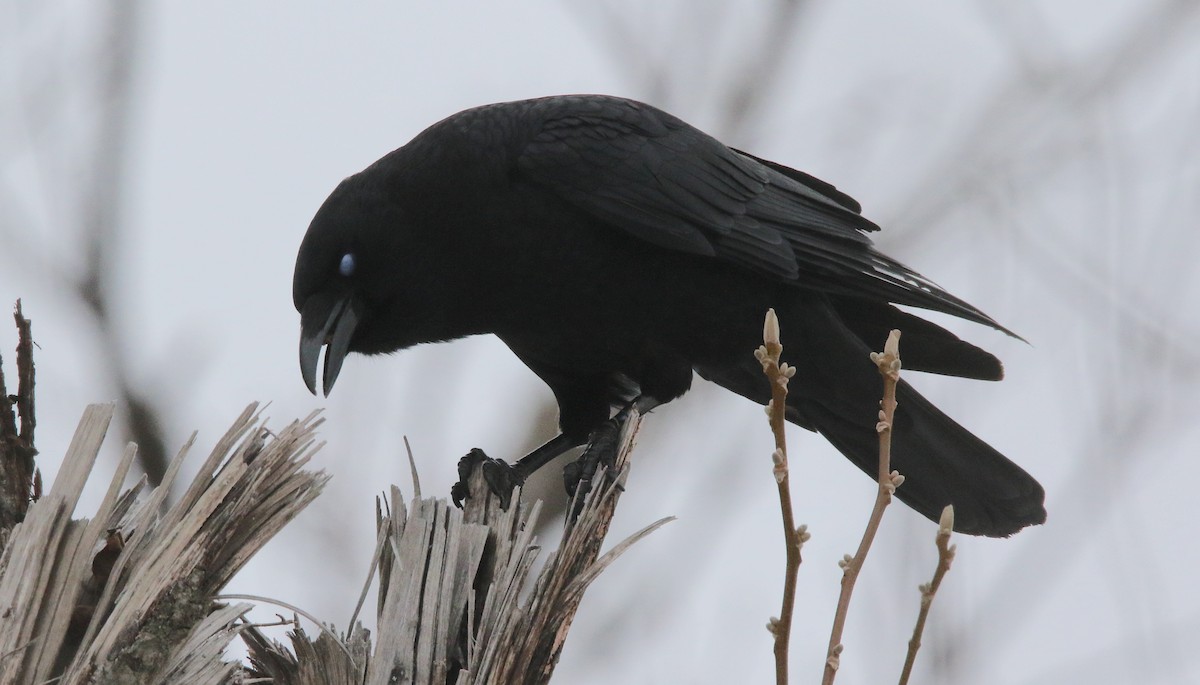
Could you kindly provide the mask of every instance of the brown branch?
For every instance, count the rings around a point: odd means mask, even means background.
[[[81,169],[78,179],[67,187],[68,201],[52,200],[54,206],[68,208],[62,217],[40,222],[35,211],[21,211],[19,193],[0,186],[5,211],[0,211],[0,235],[7,254],[28,265],[30,272],[49,281],[53,291],[82,305],[93,324],[102,367],[110,376],[122,409],[121,420],[129,437],[139,444],[138,460],[153,485],[161,481],[169,459],[160,408],[168,403],[157,401],[153,390],[135,377],[137,339],[128,340],[128,327],[122,327],[125,299],[115,286],[114,277],[122,272],[118,259],[125,238],[124,202],[131,139],[138,133],[134,122],[138,57],[144,2],[128,1],[108,3],[95,24],[94,48],[86,64],[72,65],[89,77],[82,96],[94,126],[83,145],[72,146],[67,166]],[[79,266],[25,238],[25,233],[37,234],[41,222],[47,230],[58,223],[71,232],[71,244],[79,246]],[[47,149],[34,156],[43,186],[62,188],[59,171],[52,163],[53,151]],[[33,107],[26,119],[40,127],[59,118]],[[17,97],[54,95],[53,91],[30,86]],[[35,139],[62,137],[49,128],[36,132]],[[56,96],[63,103],[75,103],[73,91]]]
[[[779,78],[786,67],[795,67],[785,57],[802,38],[805,10],[812,4],[806,0],[778,0],[763,7],[764,19],[737,37],[739,63],[731,70],[725,70],[726,63],[715,60],[711,37],[731,25],[718,4],[707,3],[713,11],[702,11],[690,4],[681,5],[681,11],[670,19],[670,47],[662,51],[664,32],[647,24],[645,17],[631,14],[626,9],[602,2],[566,3],[566,7],[580,12],[580,24],[598,36],[619,69],[634,79],[646,101],[664,106],[696,105],[686,101],[685,96],[704,94],[720,105],[719,120],[713,131],[733,140],[741,140],[753,133],[754,123],[779,87]],[[693,79],[700,79],[706,87],[699,89],[688,85]]]
[[[37,453],[34,443],[35,420],[33,345],[30,321],[23,316],[20,300],[17,300],[13,314],[18,333],[18,343],[16,348],[17,390],[15,395],[9,395],[2,368],[0,368],[0,469],[0,551],[5,547],[10,530],[24,519],[32,498],[38,497],[40,475],[36,469],[34,458]]]
[[[118,324],[123,302],[111,283],[113,276],[121,271],[115,267],[113,256],[122,236],[122,187],[126,182],[129,144],[133,131],[131,124],[142,9],[136,2],[113,4],[103,29],[104,52],[95,69],[99,81],[98,132],[90,156],[91,173],[81,192],[83,211],[85,266],[76,283],[78,295],[94,318],[101,348],[118,390],[124,413],[123,422],[130,439],[139,445],[138,460],[151,485],[158,485],[164,477],[169,459],[160,414],[155,402],[135,380],[131,372],[133,361],[123,345],[124,330]]]
[[[773,468],[780,502],[786,553],[785,582],[780,616],[769,621],[768,628],[774,637],[774,649],[777,685],[788,685],[788,655],[798,573],[802,561],[801,547],[810,537],[806,526],[796,527],[792,507],[785,432],[785,413],[788,381],[795,373],[795,368],[780,362],[782,351],[778,320],[774,310],[769,309],[764,324],[764,345],[755,350],[755,355],[770,383],[772,398],[767,407],[770,426],[774,435],[776,448],[772,454]]]
[[[917,254],[927,243],[941,239],[948,215],[966,198],[977,197],[983,188],[995,186],[995,169],[1003,167],[1017,150],[1028,150],[1029,141],[1055,141],[1022,154],[1026,164],[1035,153],[1055,166],[1074,157],[1056,146],[1062,137],[1080,132],[1078,113],[1131,86],[1144,83],[1144,76],[1162,65],[1159,61],[1169,49],[1191,39],[1190,27],[1200,6],[1190,0],[1161,0],[1157,3],[1141,3],[1139,13],[1122,24],[1123,32],[1088,55],[1042,70],[1039,81],[1030,82],[1027,71],[1018,71],[983,98],[975,116],[936,162],[900,196],[907,202],[889,213],[895,218],[888,222],[889,239]],[[1070,149],[1076,152],[1094,149],[1088,140]],[[1070,128],[1061,135],[1055,135],[1059,126]]]
[[[31,329],[31,321],[23,316],[21,302],[18,298],[15,304],[13,316],[18,332],[18,342],[16,359],[18,375],[18,390],[15,404],[20,417],[20,438],[29,452],[30,460],[37,453],[34,447],[34,430],[36,426],[34,383],[35,371],[33,360],[33,343]]]
[[[745,47],[753,48],[735,75],[728,80],[727,93],[723,98],[725,105],[719,130],[725,135],[737,140],[745,139],[749,135],[751,118],[763,110],[763,104],[777,89],[776,85],[780,74],[786,66],[794,68],[784,57],[801,36],[799,21],[803,11],[810,3],[800,0],[783,0],[774,3],[762,34],[744,42]]]
[[[903,477],[890,469],[891,430],[896,406],[896,387],[899,379],[900,361],[898,347],[900,334],[899,330],[892,330],[889,335],[883,353],[871,352],[871,360],[876,364],[883,379],[884,387],[884,397],[881,404],[880,419],[876,426],[880,441],[878,480],[878,490],[875,504],[858,548],[854,556],[847,555],[840,563],[843,569],[842,587],[836,611],[824,668],[823,685],[833,685],[843,648],[841,642],[853,589],[880,524],[885,509],[891,501],[894,491],[903,481]]]
[[[956,549],[949,541],[953,527],[953,505],[947,505],[943,510],[939,523],[939,528],[936,538],[936,544],[939,554],[939,559],[931,583],[920,585],[921,599],[919,615],[910,641],[905,663],[899,681],[899,685],[907,685],[921,643],[921,639],[932,603],[938,589],[953,561]]]

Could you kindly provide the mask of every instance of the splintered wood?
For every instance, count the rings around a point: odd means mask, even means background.
[[[302,468],[319,447],[313,433],[322,421],[315,413],[276,432],[267,431],[255,405],[250,405],[217,444],[174,505],[165,499],[196,439],[189,440],[169,466],[163,485],[145,494],[144,480],[127,489],[122,487],[137,455],[134,444],[126,447],[105,496],[93,518],[71,519],[115,412],[111,403],[87,407],[52,487],[13,528],[0,562],[0,683],[19,685],[106,683],[215,684],[269,678],[278,683],[325,685],[375,683],[540,683],[549,680],[585,589],[627,547],[668,520],[658,521],[601,556],[600,550],[622,488],[628,456],[640,417],[633,416],[625,425],[613,479],[600,474],[536,579],[531,574],[540,549],[533,533],[541,505],[524,503],[517,491],[507,512],[486,489],[477,470],[465,511],[441,499],[415,497],[407,503],[395,486],[378,508],[378,545],[370,572],[379,579],[376,640],[355,620],[344,635],[323,624],[314,640],[294,622],[287,648],[244,619],[252,605],[239,595],[221,599],[220,589],[280,529],[319,494],[328,477]],[[249,648],[249,665],[227,660],[225,650],[239,636]]]
[[[314,430],[321,422],[315,413],[274,433],[273,439],[264,440],[264,426],[253,403],[238,417],[177,503],[164,507],[165,496],[191,445],[191,440],[173,461],[164,484],[139,501],[143,483],[121,491],[137,450],[132,444],[125,451],[103,501],[92,519],[71,519],[113,417],[112,404],[87,407],[52,486],[13,529],[0,564],[0,682],[16,684],[65,683],[225,683],[242,667],[223,658],[225,647],[244,627],[239,621],[251,605],[215,606],[213,597],[260,547],[318,495],[328,476],[301,470],[316,449]]]
[[[250,647],[252,675],[297,685],[382,685],[386,683],[450,683],[469,685],[548,682],[586,587],[629,546],[671,519],[659,520],[600,556],[600,549],[622,488],[628,458],[640,417],[634,415],[624,426],[613,479],[598,475],[575,520],[568,523],[558,549],[550,554],[536,579],[529,579],[540,549],[533,533],[541,504],[527,505],[516,492],[507,511],[488,490],[478,467],[469,478],[471,496],[461,512],[443,499],[414,497],[407,505],[394,486],[379,514],[379,545],[373,570],[379,574],[378,624],[374,652],[368,660],[369,640],[361,625],[353,625],[342,646],[326,632],[314,638],[299,629],[290,632],[291,650],[252,629],[243,634]]]

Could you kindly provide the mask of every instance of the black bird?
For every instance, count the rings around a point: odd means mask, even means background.
[[[340,184],[318,210],[299,249],[293,283],[294,305],[301,315],[300,363],[305,383],[315,394],[318,359],[326,345],[323,388],[327,396],[348,353],[376,354],[479,334],[494,333],[551,388],[559,404],[561,434],[515,465],[517,480],[569,448],[583,444],[622,406],[654,407],[688,391],[694,373],[761,404],[769,400],[769,387],[752,352],[761,341],[763,316],[770,306],[778,312],[787,361],[798,368],[787,403],[789,421],[820,433],[858,467],[874,477],[879,449],[875,427],[882,383],[869,357],[893,328],[902,330],[905,368],[989,381],[1003,377],[995,356],[892,304],[936,310],[1012,333],[974,307],[875,249],[866,234],[877,229],[851,197],[815,177],[731,148],[664,111],[638,102],[609,96],[571,95],[488,105],[454,114]],[[933,521],[952,502],[958,532],[1001,537],[1045,520],[1043,489],[1030,475],[945,415],[902,381],[893,433],[893,466],[907,477],[896,496]]]

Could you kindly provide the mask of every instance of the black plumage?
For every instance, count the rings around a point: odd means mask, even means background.
[[[1000,379],[1003,370],[997,358],[928,321],[893,307],[902,304],[943,312],[1009,332],[987,315],[874,248],[866,233],[877,230],[853,199],[812,176],[733,149],[661,110],[631,100],[580,94],[490,105],[452,115],[338,186],[314,217],[297,257],[293,297],[302,318],[301,368],[314,393],[320,352],[328,344],[322,384],[327,395],[348,352],[375,354],[477,334],[494,333],[551,388],[559,404],[562,434],[530,464],[584,442],[620,406],[639,396],[651,405],[676,399],[690,388],[694,372],[758,403],[769,399],[768,385],[751,353],[761,340],[763,314],[771,306],[779,313],[786,360],[798,368],[787,407],[790,421],[821,433],[856,465],[873,475],[877,456],[876,418],[881,384],[867,353],[881,347],[889,328],[902,329],[905,369],[981,379]],[[1043,489],[1031,476],[945,415],[902,381],[893,437],[893,466],[907,477],[897,497],[931,519],[952,502],[961,532],[1002,537],[1045,518]]]

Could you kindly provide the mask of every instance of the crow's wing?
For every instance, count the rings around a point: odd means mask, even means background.
[[[518,171],[528,181],[613,226],[660,247],[723,260],[773,278],[820,291],[886,301],[940,311],[1008,331],[978,309],[948,293],[918,273],[876,251],[865,233],[879,228],[858,213],[858,203],[829,184],[801,172],[732,149],[669,114],[637,102],[615,98],[566,98],[538,100],[538,128],[516,158]]]

